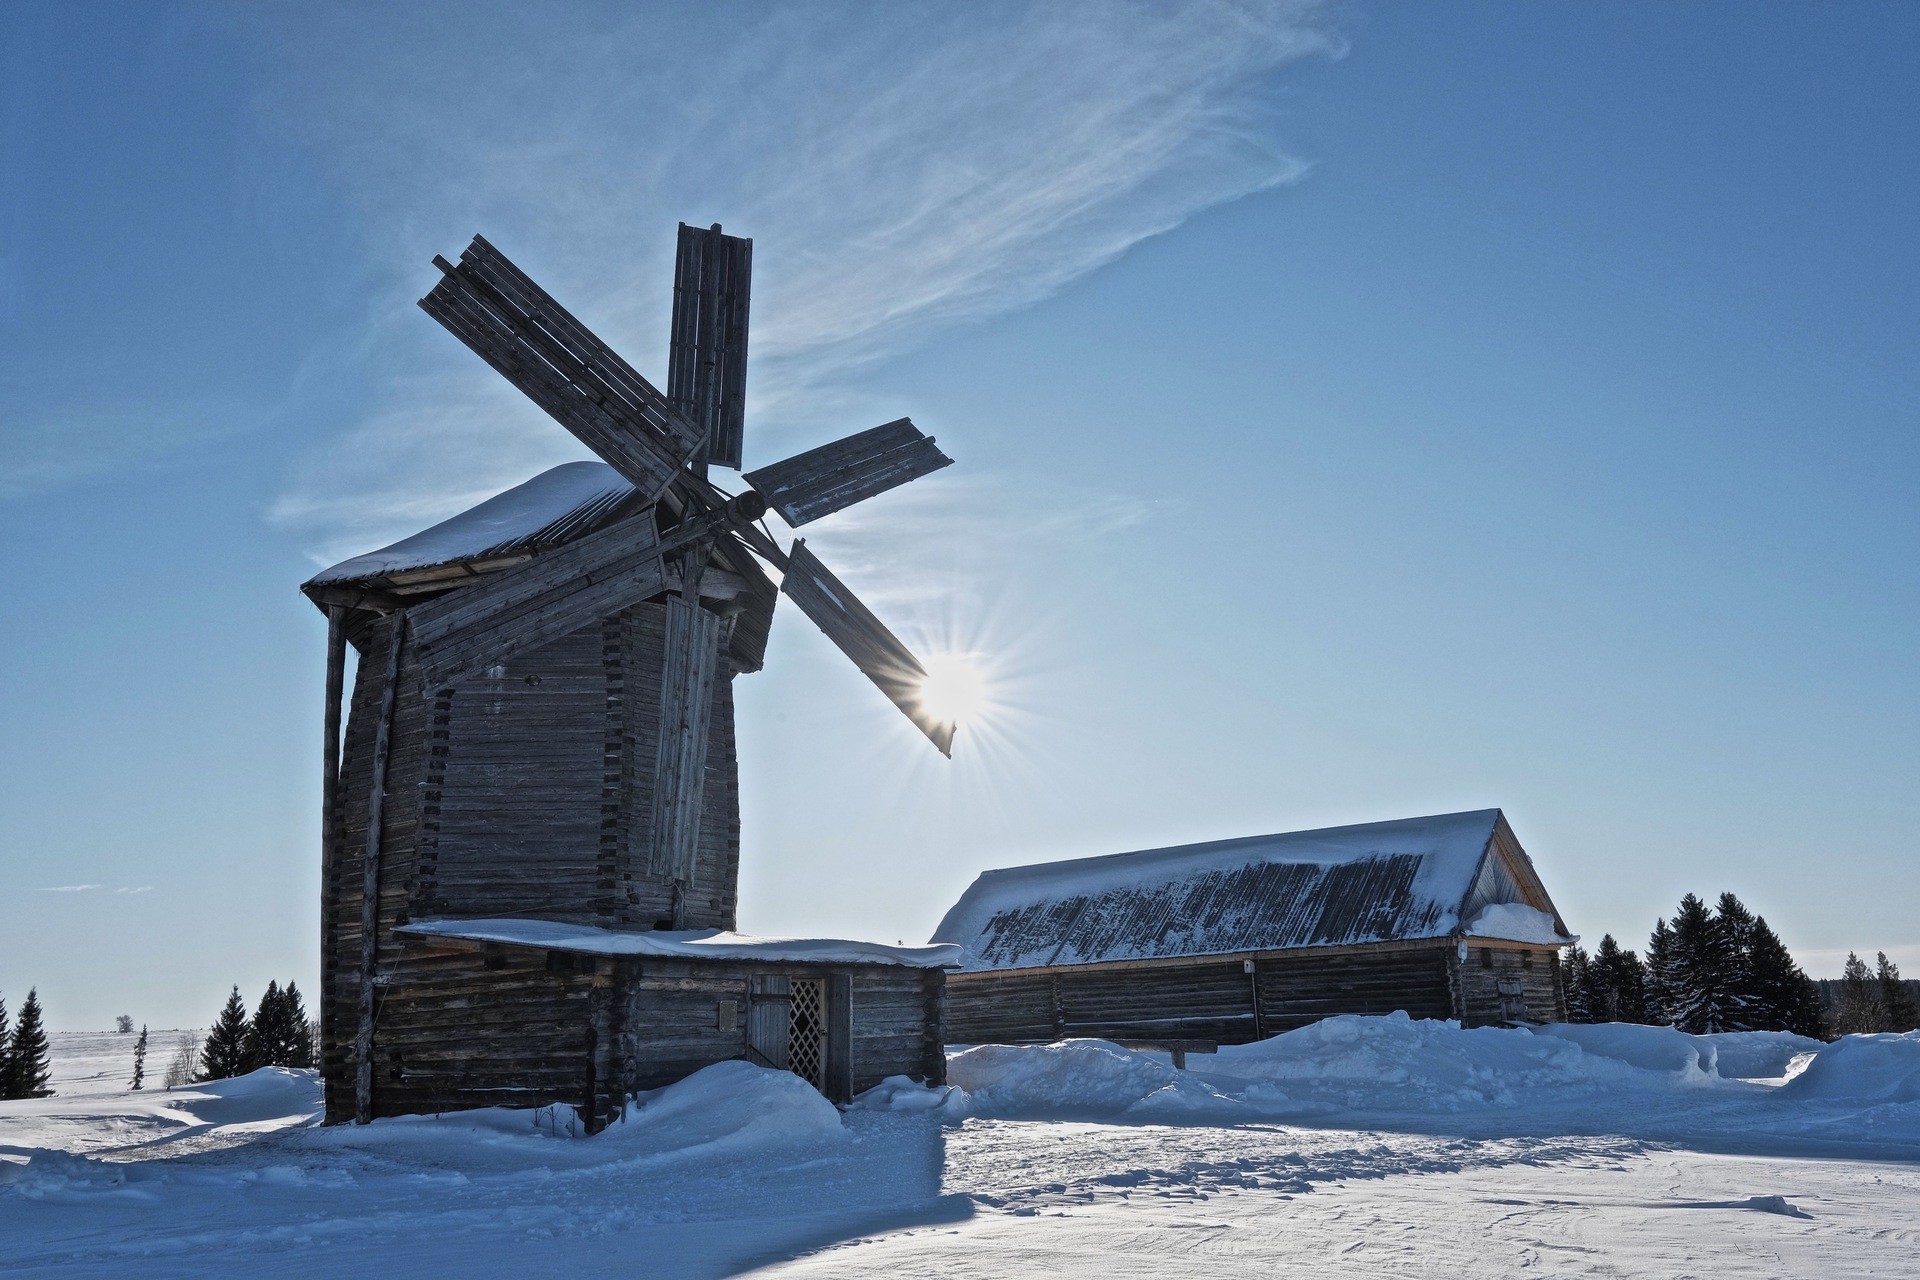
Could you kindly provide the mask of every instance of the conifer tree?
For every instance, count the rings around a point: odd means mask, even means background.
[[[1676,1028],[1694,1034],[1709,1034],[1734,1029],[1741,1003],[1729,985],[1728,951],[1719,923],[1699,897],[1690,893],[1683,898],[1671,926],[1671,957],[1669,978],[1669,1013]]]
[[[1659,920],[1650,936],[1646,959],[1645,1003],[1650,1024],[1667,1025],[1674,1021],[1674,944],[1672,930],[1665,918]]]
[[[277,981],[271,980],[257,1005],[244,1037],[239,1074],[243,1074],[274,1063],[274,1049],[281,1036],[282,998]]]
[[[313,1037],[302,997],[295,983],[290,981],[282,993],[283,1040],[277,1048],[276,1064],[291,1068],[310,1069],[314,1066]]]
[[[1762,916],[1755,916],[1748,931],[1747,967],[1753,1004],[1749,1020],[1754,1029],[1787,1031],[1815,1038],[1825,1034],[1818,986],[1797,966],[1787,949]]]
[[[134,1047],[134,1069],[130,1088],[135,1091],[143,1089],[144,1079],[144,1067],[148,1044],[148,1028],[143,1024]]]
[[[1752,956],[1756,918],[1732,892],[1723,892],[1716,905],[1714,919],[1719,949],[1718,972],[1728,998],[1724,1030],[1761,1030],[1761,1023],[1755,1016],[1754,978]]]
[[[1592,959],[1591,968],[1603,1004],[1601,1021],[1644,1023],[1649,1020],[1646,992],[1646,971],[1634,951],[1622,949],[1611,935],[1607,933],[1602,939]]]
[[[4,1000],[0,998],[0,1099],[14,1099],[11,1049],[11,1025]]]
[[[1850,952],[1843,970],[1838,1006],[1835,1020],[1837,1032],[1841,1035],[1876,1032],[1884,1029],[1885,1018],[1880,1005],[1879,994],[1865,963],[1854,952]]]
[[[245,1006],[235,985],[201,1051],[200,1081],[225,1079],[243,1073],[249,1024]]]
[[[1577,1024],[1593,1023],[1604,1020],[1598,1009],[1598,996],[1593,979],[1590,959],[1582,947],[1575,943],[1566,949],[1563,969],[1569,1022]]]
[[[1882,950],[1877,956],[1876,984],[1885,1030],[1892,1032],[1904,1032],[1920,1028],[1920,1012],[1902,980],[1897,967]]]
[[[51,1074],[49,1045],[42,1024],[42,1012],[37,997],[37,990],[32,989],[22,1005],[10,1038],[7,1069],[10,1087],[7,1095],[13,1098],[37,1098],[51,1096],[52,1091],[48,1086]]]

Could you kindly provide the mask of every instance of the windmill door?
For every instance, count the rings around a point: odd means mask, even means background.
[[[748,1029],[748,1058],[765,1066],[792,1071],[837,1102],[851,1100],[851,981],[844,974],[810,978],[766,973],[749,978]]]

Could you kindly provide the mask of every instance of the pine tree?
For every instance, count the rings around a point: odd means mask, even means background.
[[[130,1015],[123,1014],[116,1016],[116,1033],[121,1034],[130,1034],[133,1029],[133,1023]]]
[[[1841,1035],[1876,1032],[1884,1029],[1885,1020],[1877,989],[1864,962],[1853,951],[1849,953],[1842,975],[1839,1003],[1835,1019],[1836,1029]]]
[[[206,1081],[224,1079],[243,1073],[249,1022],[244,1004],[235,986],[201,1050],[199,1080]]]
[[[42,1012],[37,997],[37,990],[31,989],[21,1008],[10,1039],[8,1056],[9,1096],[13,1098],[37,1098],[51,1096],[53,1091],[48,1087],[51,1075],[49,1046],[42,1024]]]
[[[314,1040],[302,997],[295,983],[290,981],[284,990],[282,1000],[282,1015],[285,1029],[283,1042],[279,1045],[276,1060],[277,1065],[298,1069],[311,1069],[314,1065]]]
[[[134,1069],[130,1088],[135,1091],[143,1089],[144,1079],[144,1067],[148,1044],[148,1028],[143,1024],[134,1047]]]
[[[1885,1031],[1904,1032],[1920,1028],[1920,1012],[1902,980],[1897,967],[1882,950],[1877,956],[1876,982]]]
[[[1694,1034],[1711,1034],[1732,1029],[1740,1004],[1730,985],[1728,951],[1719,923],[1698,896],[1689,893],[1683,898],[1671,926],[1671,958],[1669,978],[1669,1012],[1676,1028]]]
[[[1815,1038],[1824,1035],[1823,1018],[1817,984],[1800,969],[1787,949],[1762,916],[1754,916],[1748,935],[1749,989],[1753,999],[1750,1021],[1754,1029],[1787,1031]]]
[[[1756,1018],[1752,956],[1756,918],[1732,892],[1723,892],[1716,905],[1714,920],[1720,951],[1718,970],[1728,999],[1721,1029],[1731,1031],[1763,1029],[1763,1020]]]
[[[1645,1002],[1649,1023],[1668,1025],[1674,1021],[1675,988],[1674,965],[1674,941],[1671,927],[1665,919],[1659,919],[1650,937],[1646,959]]]

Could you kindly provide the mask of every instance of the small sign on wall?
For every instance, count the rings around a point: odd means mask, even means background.
[[[734,1000],[721,1000],[716,1003],[716,1028],[725,1031],[733,1031],[738,1029],[738,1002]]]

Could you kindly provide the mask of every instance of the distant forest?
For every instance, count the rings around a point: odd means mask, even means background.
[[[1605,935],[1591,955],[1576,944],[1565,953],[1569,1021],[1580,1023],[1625,1022],[1674,1026],[1693,1035],[1738,1031],[1785,1031],[1820,1039],[1855,1033],[1902,1032],[1920,1028],[1920,982],[1904,978],[1883,952],[1871,967],[1855,953],[1849,955],[1842,979],[1816,981],[1805,974],[1763,917],[1748,910],[1733,893],[1723,893],[1714,908],[1692,893],[1683,898],[1673,918],[1657,921],[1643,957]]]

